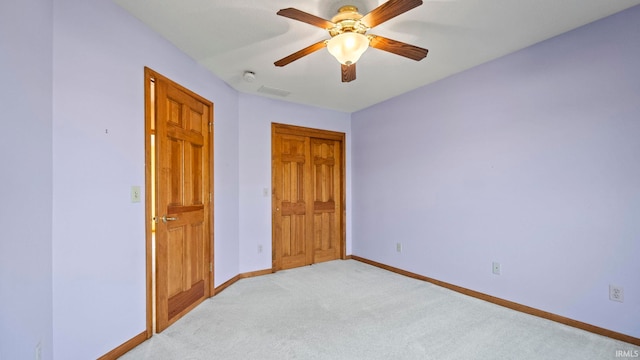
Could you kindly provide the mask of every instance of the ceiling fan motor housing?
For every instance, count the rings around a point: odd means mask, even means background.
[[[337,15],[330,20],[337,26],[328,29],[329,33],[332,37],[347,32],[353,32],[361,34],[365,34],[369,29],[359,20],[364,16],[358,12],[358,8],[354,6],[348,5],[340,8]]]

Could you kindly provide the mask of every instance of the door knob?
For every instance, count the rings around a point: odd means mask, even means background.
[[[176,221],[177,219],[177,217],[167,217],[165,214],[162,218],[163,223],[167,223],[169,221]]]

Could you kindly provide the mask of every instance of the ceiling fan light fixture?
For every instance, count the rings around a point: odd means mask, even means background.
[[[355,64],[367,49],[370,41],[368,37],[362,34],[354,32],[344,32],[333,37],[327,41],[327,48],[330,54],[334,56],[341,64],[348,65]]]

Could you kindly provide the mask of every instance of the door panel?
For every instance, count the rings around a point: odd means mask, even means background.
[[[339,225],[341,204],[340,187],[340,149],[339,142],[333,140],[317,139],[313,138],[311,142],[311,150],[314,186],[313,192],[314,234],[313,248],[314,252],[314,262],[320,262],[339,259],[340,231]]]
[[[156,82],[156,134],[157,214],[160,219],[156,227],[157,251],[157,279],[156,324],[159,333],[209,296],[211,292],[212,275],[210,271],[211,247],[210,218],[210,138],[209,125],[212,116],[210,104],[162,77],[157,77]]]
[[[273,235],[273,269],[278,270],[307,265],[314,263],[338,259],[344,254],[343,213],[344,215],[343,198],[343,134],[275,124],[272,131]]]
[[[274,232],[276,240],[275,247],[277,256],[275,260],[279,268],[285,269],[310,264],[312,260],[312,253],[307,248],[307,242],[312,228],[310,223],[312,219],[308,213],[309,195],[307,189],[310,188],[309,139],[305,137],[289,135],[277,135],[274,140],[275,151],[274,156],[274,182],[275,186],[274,199],[276,210]]]

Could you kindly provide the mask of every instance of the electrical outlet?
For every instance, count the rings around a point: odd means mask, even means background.
[[[258,253],[262,253],[263,252],[263,248],[261,244],[259,244],[258,247]]]
[[[396,242],[396,251],[399,253],[403,252],[402,251],[402,245],[399,241],[397,244]]]
[[[611,301],[624,302],[624,288],[620,286],[619,286],[611,284],[609,286],[609,298]]]
[[[35,348],[35,360],[41,360],[42,358],[42,347],[41,342],[38,342],[38,343]]]
[[[501,271],[501,266],[499,262],[493,262],[492,265],[492,270],[493,274],[498,275],[500,275]]]

